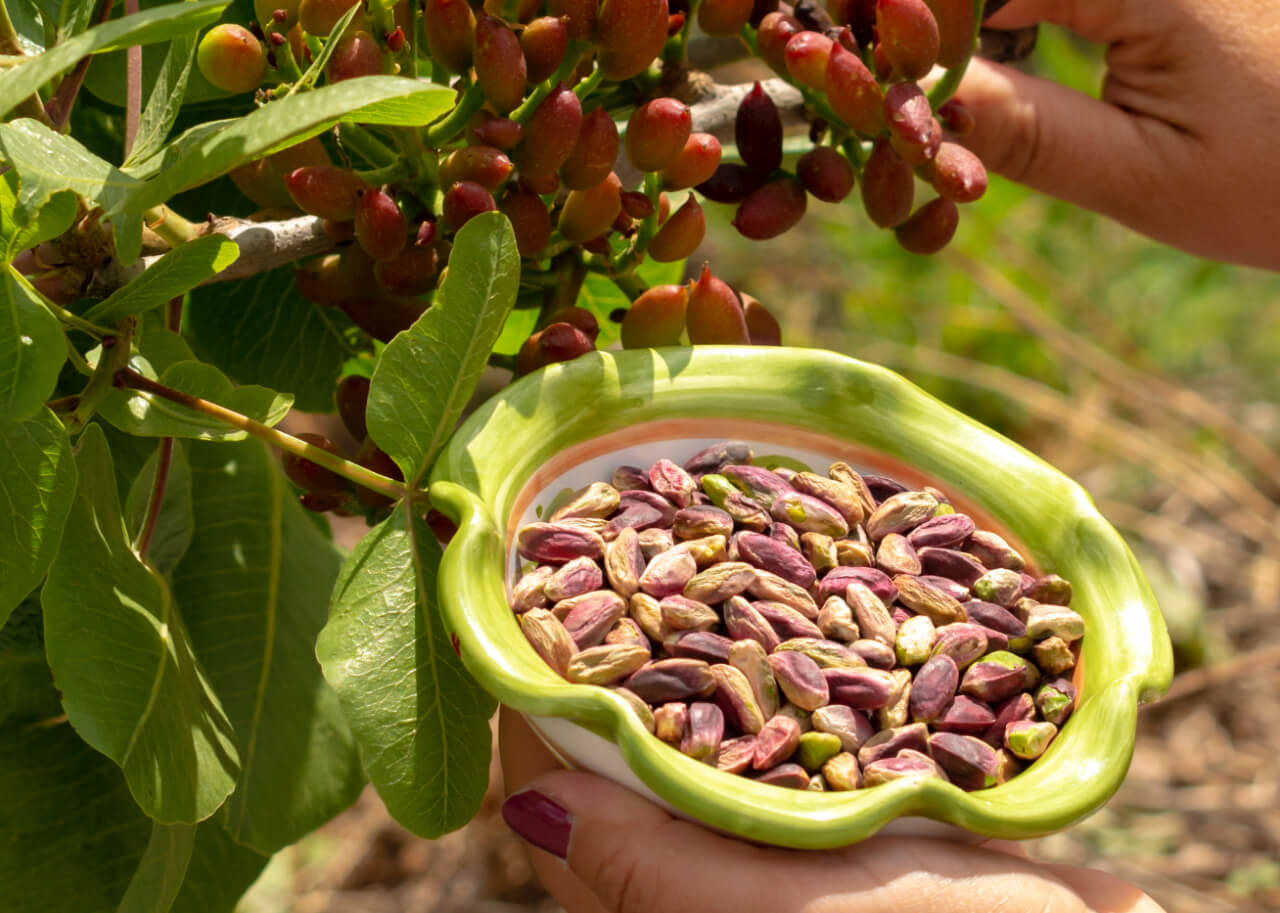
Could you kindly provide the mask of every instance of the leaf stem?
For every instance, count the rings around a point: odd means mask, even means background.
[[[200,227],[184,218],[165,205],[158,205],[144,211],[144,217],[146,226],[172,247],[177,247],[198,237],[200,233]]]
[[[73,313],[62,306],[45,298],[44,303],[49,310],[62,322],[70,327],[81,331],[100,340],[114,336],[116,331],[87,320]]]
[[[175,440],[171,437],[165,437],[161,441],[155,476],[147,505],[144,521],[133,549],[141,559],[145,559],[163,502],[172,459]]]
[[[388,166],[400,160],[399,154],[380,140],[364,127],[353,123],[342,123],[338,129],[338,137],[339,145],[357,154],[376,168]]]
[[[433,149],[439,149],[455,136],[463,130],[469,120],[483,105],[485,101],[484,91],[477,80],[468,86],[454,108],[444,119],[426,127],[423,133],[425,145]]]
[[[945,74],[928,93],[928,99],[934,111],[951,98],[957,90],[977,46],[984,13],[985,0],[974,0],[975,14],[975,25],[968,52],[963,61],[956,66],[947,69]]]
[[[80,396],[80,403],[65,423],[68,433],[73,435],[84,429],[113,386],[113,378],[120,370],[126,370],[131,353],[131,343],[136,324],[133,317],[125,317],[116,324],[116,335],[103,338],[101,354],[97,366]]]
[[[250,434],[274,446],[327,468],[355,483],[395,499],[407,498],[413,493],[404,484],[349,461],[279,430],[270,427],[217,404],[154,381],[127,367],[122,367],[114,373],[114,383],[118,386],[152,393]]]
[[[510,119],[522,124],[526,123],[553,88],[565,81],[574,73],[584,53],[592,47],[588,41],[571,41],[570,46],[556,72],[545,81],[537,86],[521,104],[508,115]]]
[[[370,185],[378,186],[393,182],[406,175],[405,163],[401,160],[379,168],[368,170],[356,170],[355,174]]]

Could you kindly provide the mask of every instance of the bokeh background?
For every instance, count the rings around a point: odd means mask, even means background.
[[[945,252],[927,260],[901,252],[891,234],[873,229],[856,204],[815,204],[799,228],[765,245],[744,243],[728,225],[728,213],[708,205],[713,225],[690,270],[707,258],[719,276],[760,299],[779,317],[785,344],[826,348],[893,367],[947,402],[1014,438],[1079,481],[1135,550],[1165,613],[1177,657],[1177,676],[1168,697],[1142,711],[1136,752],[1127,782],[1107,807],[1066,832],[1030,843],[1031,854],[1046,860],[1096,866],[1138,884],[1172,913],[1280,910],[1280,481],[1280,276],[1206,262],[1160,246],[1100,218],[997,179],[981,202],[964,208],[957,238]],[[518,840],[505,829],[497,812],[501,793],[497,770],[485,809],[466,829],[433,842],[417,838],[395,825],[371,791],[332,824],[277,856],[241,905],[242,913],[522,913],[559,910],[534,881]],[[1026,67],[1093,94],[1102,81],[1101,54],[1058,31],[1042,27],[1038,47]]]

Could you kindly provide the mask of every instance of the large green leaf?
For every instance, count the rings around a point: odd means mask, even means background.
[[[54,131],[35,120],[22,118],[0,126],[0,152],[11,163],[19,182],[14,217],[19,225],[30,224],[53,195],[69,190],[117,212],[129,192],[140,185],[139,181],[91,152],[77,140]]]
[[[85,741],[121,766],[136,802],[148,815],[163,823],[192,823],[210,816],[232,792],[240,768],[232,728],[193,651],[183,620],[162,576],[132,552],[116,493],[111,456],[100,428],[90,424],[81,437],[77,454],[78,486],[61,547],[42,592],[47,652],[70,723]]]
[[[172,299],[183,295],[212,278],[239,258],[239,249],[236,243],[220,235],[209,235],[181,245],[162,256],[137,277],[86,312],[86,318],[104,324],[109,324],[123,317],[144,312],[160,306]]]
[[[24,603],[0,634],[0,848],[0,885],[4,887],[0,908],[7,913],[86,913],[135,910],[157,913],[170,909],[184,913],[232,913],[236,901],[265,865],[266,858],[234,843],[214,819],[198,825],[160,825],[147,818],[137,806],[118,767],[79,738],[61,715],[58,693],[45,659],[39,602],[34,599]],[[179,901],[171,903],[180,884]]]
[[[65,340],[59,320],[46,308],[37,292],[10,267],[0,268],[0,421],[22,421],[34,415],[53,391],[66,356]]]
[[[163,824],[153,822],[151,835],[148,844],[118,907],[117,913],[164,913],[169,910],[181,887],[192,854],[198,826],[189,824]]]
[[[234,913],[239,899],[259,876],[270,859],[234,841],[216,817],[198,826],[192,855],[181,890],[172,907],[173,913]]]
[[[372,377],[367,417],[370,436],[397,463],[411,485],[417,485],[450,435],[476,385],[514,303],[518,289],[520,261],[510,223],[499,213],[485,213],[470,220],[456,235],[447,276],[435,296],[433,305],[406,331],[394,338],[380,357]]]
[[[81,58],[97,52],[134,45],[155,43],[198,30],[215,22],[230,0],[197,0],[190,2],[165,5],[95,27],[59,44],[47,52],[0,73],[0,117],[54,77],[74,66]]]
[[[150,539],[147,555],[148,562],[162,573],[169,573],[187,551],[194,533],[191,473],[183,442],[173,441],[162,502]],[[141,470],[133,479],[125,506],[126,529],[136,544],[141,531],[151,497],[160,455],[164,446],[163,441],[153,452]],[[188,629],[192,625],[188,617]]]
[[[238,383],[253,383],[292,393],[296,409],[311,412],[331,412],[334,408],[334,389],[344,361],[353,352],[344,335],[351,322],[339,309],[321,307],[301,297],[290,270],[280,269],[237,281],[216,283],[194,289],[190,296],[185,321],[192,344],[202,359],[215,364]]]
[[[18,253],[61,234],[70,228],[76,213],[76,200],[73,193],[65,192],[55,195],[40,208],[34,222],[19,224],[16,217],[18,175],[10,169],[0,180],[0,261],[11,263]]]
[[[315,640],[327,617],[328,600],[342,559],[330,541],[308,519],[267,448],[256,440],[233,444],[191,445],[195,532],[191,547],[173,575],[173,587],[197,653],[237,733],[242,768],[237,787],[219,817],[236,840],[267,854],[291,844],[353,803],[365,781],[354,739],[335,696],[325,681],[315,655]]]
[[[108,214],[126,207],[135,212],[163,202],[181,190],[199,185],[277,148],[320,133],[342,120],[401,126],[419,126],[429,123],[454,106],[455,97],[452,90],[396,76],[373,76],[350,80],[280,99],[214,130],[198,129],[198,140],[189,143],[180,136],[160,154],[138,165],[141,172],[155,175],[132,192],[127,202],[107,207]]]
[[[64,427],[48,409],[41,409],[36,416],[25,422],[0,422],[0,503],[5,507],[0,513],[0,628],[4,625],[10,613],[40,582],[56,555],[75,489],[76,473],[69,441]]]
[[[149,840],[152,824],[138,809],[117,766],[84,743],[60,715],[58,694],[44,656],[38,603],[25,604],[0,633],[0,848],[0,909],[14,913],[78,913],[114,910],[133,874]]]
[[[98,411],[101,416],[119,429],[133,435],[160,437],[166,436],[225,441],[244,439],[247,434],[219,420],[147,391],[112,389]],[[184,361],[170,365],[159,377],[160,382],[185,393],[213,402],[267,425],[274,425],[284,418],[293,402],[291,396],[253,385],[236,387],[214,366],[194,361]]]
[[[433,838],[464,825],[478,810],[487,785],[491,735],[487,723],[496,703],[468,675],[449,641],[434,604],[440,549],[430,529],[405,503],[361,540],[343,567],[333,595],[330,620],[321,633],[316,652],[357,736],[366,770],[391,814],[409,830]]]

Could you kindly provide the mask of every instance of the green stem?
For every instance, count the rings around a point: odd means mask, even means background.
[[[286,37],[285,44],[278,46],[272,46],[273,53],[276,61],[277,69],[282,75],[285,81],[295,83],[302,78],[303,72],[293,54],[292,44]],[[286,34],[276,29],[272,30],[279,34]]]
[[[85,388],[81,392],[79,405],[65,422],[68,433],[74,435],[83,430],[113,387],[113,379],[119,371],[126,370],[131,353],[131,344],[135,326],[135,318],[125,317],[116,324],[116,335],[102,339],[102,350],[98,364]]]
[[[73,329],[77,329],[100,340],[113,336],[115,331],[94,323],[76,315],[60,305],[45,299],[45,303],[49,310],[62,322]]]
[[[340,145],[351,150],[375,167],[380,168],[396,163],[400,160],[399,154],[380,140],[364,127],[353,123],[344,123],[339,126],[338,135]]]
[[[174,248],[197,238],[200,234],[200,227],[184,218],[166,206],[159,205],[144,211],[145,226]]]
[[[559,67],[553,75],[536,87],[524,101],[508,115],[510,119],[522,124],[526,123],[541,103],[557,85],[568,80],[579,64],[583,54],[590,50],[591,43],[583,41],[572,41]]]
[[[152,393],[250,434],[278,448],[327,468],[357,484],[395,499],[407,498],[412,493],[405,485],[288,434],[265,425],[227,408],[156,382],[124,366],[114,373],[114,383],[119,386]]]
[[[947,69],[945,74],[928,94],[929,101],[934,111],[951,98],[959,86],[978,43],[985,0],[974,0],[975,17],[975,25],[968,52],[963,61],[956,66]]]
[[[701,0],[690,0],[683,25],[679,33],[667,41],[663,49],[661,57],[664,63],[678,63],[686,61],[689,35]]]
[[[641,295],[649,289],[648,285],[633,272],[623,275],[616,275],[612,277],[613,281],[627,296],[633,302]]]
[[[485,103],[485,94],[478,81],[472,83],[465,91],[455,107],[444,119],[427,127],[424,132],[424,141],[427,146],[434,149],[439,149],[465,128],[468,121]]]
[[[384,167],[365,171],[356,170],[355,174],[367,183],[376,186],[391,183],[406,175],[407,167],[403,161],[399,161]]]
[[[69,337],[64,337],[66,340],[66,347],[68,351],[68,360],[76,371],[87,377],[92,377],[94,373],[94,369],[90,366],[83,356],[75,347]],[[77,395],[76,400],[80,399]]]
[[[647,173],[645,176],[644,191],[653,204],[653,212],[641,222],[631,247],[619,254],[610,266],[616,282],[618,277],[630,274],[641,263],[648,245],[658,230],[658,213],[660,208],[661,178],[657,173]]]
[[[585,99],[598,87],[603,80],[603,73],[600,67],[597,66],[592,73],[575,86],[573,90],[580,100]]]

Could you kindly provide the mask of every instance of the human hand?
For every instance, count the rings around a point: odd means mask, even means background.
[[[1280,178],[1275,167],[1280,136],[1280,3],[1268,0],[1013,0],[986,23],[996,28],[1015,28],[1041,21],[1062,25],[1085,39],[1107,45],[1107,73],[1099,100],[998,64],[974,59],[957,95],[973,112],[978,126],[964,141],[992,171],[1041,191],[1107,215],[1151,237],[1208,258],[1280,270]]]
[[[1137,889],[1104,873],[1078,867],[1036,864],[1026,858],[1019,845],[993,841],[978,847],[934,839],[876,837],[851,847],[825,852],[806,852],[760,847],[722,836],[671,815],[625,788],[591,774],[564,771],[518,715],[503,707],[500,723],[500,751],[509,798],[502,811],[509,825],[534,846],[529,855],[544,885],[570,913],[866,913],[1161,913],[1161,908]]]

